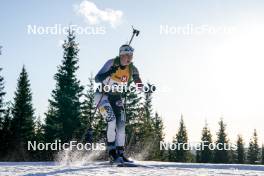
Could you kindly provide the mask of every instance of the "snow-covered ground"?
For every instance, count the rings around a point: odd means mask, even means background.
[[[137,175],[143,176],[147,175],[158,176],[163,175],[198,176],[225,176],[232,175],[239,176],[237,175],[250,176],[264,176],[264,166],[258,165],[248,165],[226,164],[204,164],[182,163],[158,162],[142,161],[138,162],[146,167],[133,167],[128,168],[118,167],[108,165],[106,162],[89,162],[84,164],[78,165],[68,165],[59,163],[51,162],[0,162],[0,176],[66,176],[64,175],[73,176],[98,176],[109,175],[113,176],[116,175],[120,176],[124,175],[128,176]]]

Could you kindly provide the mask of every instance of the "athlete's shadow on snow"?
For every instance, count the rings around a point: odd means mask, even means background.
[[[62,173],[64,173],[77,171],[88,170],[86,171],[93,169],[98,169],[98,165],[96,168],[96,166],[94,167],[89,166],[80,168],[66,169],[62,169],[49,172],[42,172],[31,174],[26,174],[22,176],[43,176],[50,175],[48,176]]]

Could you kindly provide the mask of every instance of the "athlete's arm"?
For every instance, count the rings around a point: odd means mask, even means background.
[[[95,77],[95,82],[97,83],[101,82],[107,78],[109,76],[114,73],[115,73],[118,68],[119,67],[115,67],[113,66],[114,60],[115,59],[111,59],[109,60],[108,60],[100,70]]]

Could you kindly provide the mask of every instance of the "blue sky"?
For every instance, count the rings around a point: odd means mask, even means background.
[[[80,68],[77,75],[83,85],[87,84],[90,73],[96,73],[105,61],[117,55],[119,46],[129,40],[132,24],[142,32],[133,42],[135,50],[134,64],[139,68],[141,76],[145,82],[149,81],[156,84],[159,89],[154,96],[154,109],[162,115],[166,128],[166,139],[170,140],[177,130],[181,112],[184,116],[191,141],[198,141],[206,118],[214,135],[217,129],[217,123],[222,116],[227,124],[228,134],[233,141],[240,132],[247,140],[252,134],[255,127],[259,133],[261,143],[264,136],[262,128],[264,113],[263,103],[264,97],[262,79],[264,62],[262,60],[264,55],[262,48],[264,36],[263,32],[264,26],[264,6],[263,1],[183,1],[149,1],[145,0],[137,2],[131,0],[125,1],[91,1],[102,14],[106,8],[122,12],[119,23],[114,27],[110,24],[109,20],[100,20],[94,25],[89,24],[83,14],[77,14],[76,9],[83,1],[37,1],[2,1],[0,8],[1,27],[0,32],[0,45],[3,45],[2,54],[0,58],[0,66],[4,68],[2,73],[5,78],[7,95],[6,99],[11,101],[15,90],[17,78],[24,63],[29,73],[33,94],[33,98],[36,114],[42,116],[47,109],[48,99],[55,84],[53,77],[57,70],[57,66],[61,63],[62,55],[61,41],[66,37],[62,35],[33,35],[27,33],[27,25],[52,26],[59,24],[66,26],[70,24],[81,26],[104,26],[106,33],[102,35],[77,35],[77,40],[80,45]],[[201,34],[194,33],[187,35],[180,32],[165,34],[160,32],[160,27],[167,25],[170,29],[191,25],[195,27],[208,26],[215,29],[222,28],[233,29],[230,33],[220,32],[212,33],[205,31]],[[169,88],[166,92],[160,90],[164,88]]]

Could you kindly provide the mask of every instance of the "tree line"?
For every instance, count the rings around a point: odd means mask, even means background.
[[[35,151],[27,150],[28,141],[35,141],[39,143],[51,143],[58,139],[63,143],[72,140],[76,140],[83,143],[88,142],[106,142],[106,123],[102,116],[97,112],[95,112],[94,97],[94,80],[92,74],[88,79],[87,85],[81,85],[76,75],[78,68],[79,54],[79,48],[73,31],[69,30],[67,38],[62,46],[63,50],[63,58],[61,63],[57,68],[57,72],[54,76],[55,86],[51,93],[51,97],[48,99],[49,105],[44,117],[36,117],[34,107],[32,101],[32,92],[28,73],[24,65],[17,81],[17,85],[13,100],[9,102],[5,101],[4,79],[0,74],[0,161],[38,161],[53,160],[58,152],[49,150]],[[148,92],[141,94],[137,94],[133,91],[124,93],[127,122],[126,129],[126,150],[130,156],[139,157],[145,160],[174,161],[183,162],[204,162],[227,163],[263,163],[264,148],[260,149],[258,144],[257,133],[255,130],[247,151],[245,147],[242,136],[237,137],[237,151],[216,150],[212,151],[207,148],[201,151],[183,150],[160,150],[160,141],[164,141],[164,127],[162,118],[157,112],[153,112],[152,103],[152,93]],[[187,130],[182,117],[180,121],[180,126],[172,142],[177,143],[181,143],[188,142]],[[216,143],[229,143],[225,130],[226,127],[222,119],[219,123],[220,127],[217,137]],[[212,136],[207,124],[202,131],[202,136],[201,140],[205,141],[212,142]]]
[[[170,150],[166,151],[167,155],[166,160],[168,161],[185,162],[210,163],[225,163],[248,164],[264,164],[264,145],[260,146],[258,142],[258,136],[255,128],[247,148],[246,146],[242,135],[238,135],[235,143],[233,145],[230,141],[226,132],[226,125],[222,117],[219,122],[219,129],[216,134],[217,138],[214,142],[213,140],[211,131],[206,122],[202,130],[200,142],[200,147],[203,143],[203,148],[194,150],[190,149],[191,150],[183,150],[183,146],[179,146],[180,150]],[[182,115],[180,122],[178,131],[176,135],[173,140],[173,143],[188,143],[188,136],[186,127]],[[218,148],[210,148],[209,144],[212,144],[222,146],[226,144],[226,148],[222,147]]]

